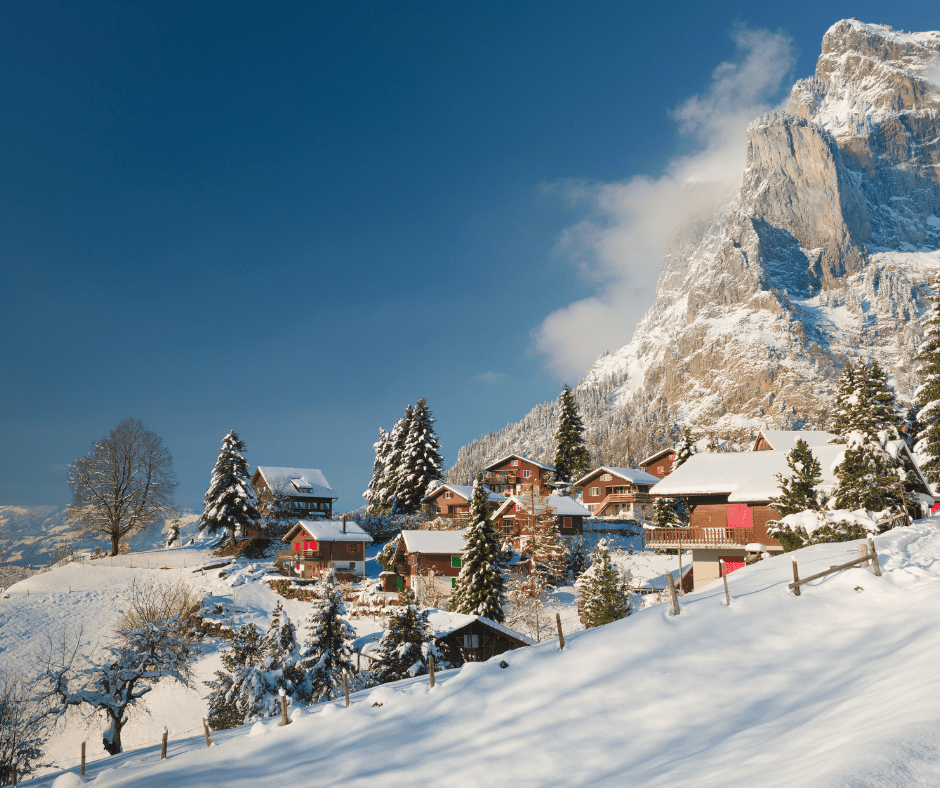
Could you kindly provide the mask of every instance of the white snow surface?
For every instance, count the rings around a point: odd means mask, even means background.
[[[441,531],[407,530],[402,531],[402,536],[408,553],[445,554],[456,554],[465,552],[466,548],[465,541],[466,534],[468,529],[453,531]]]
[[[344,527],[343,521],[333,520],[298,520],[294,527],[281,540],[289,543],[292,539],[292,535],[298,527],[303,528],[315,541],[341,541],[372,542],[372,537],[368,534],[353,520],[347,520]]]
[[[551,508],[554,514],[560,516],[576,516],[591,517],[591,512],[572,498],[568,496],[560,496],[553,495],[542,498],[536,498],[534,505],[537,513],[546,507]],[[511,495],[506,501],[490,518],[494,519],[510,505],[516,504],[522,510],[527,511],[533,505],[531,497],[524,495]]]
[[[625,468],[606,466],[601,466],[603,467],[594,469],[580,479],[574,482],[574,486],[584,486],[586,479],[599,471],[609,472],[635,484],[656,484],[661,478],[652,475],[640,469],[634,468]],[[599,484],[606,484],[597,480]]]
[[[333,489],[329,484],[321,470],[317,469],[295,468],[267,466],[258,466],[257,470],[269,487],[273,487],[275,482],[281,481],[290,482],[295,479],[309,484],[309,490],[298,490],[295,484],[289,493],[296,496],[304,495],[315,497],[336,499],[337,497]]]
[[[472,615],[434,609],[429,612],[428,621],[436,637],[442,637],[459,630],[471,624],[475,621],[480,621],[504,634],[532,645],[536,642],[525,635],[484,616]]]
[[[339,702],[312,707],[285,728],[275,719],[214,734],[208,750],[200,731],[176,736],[172,725],[168,760],[159,762],[159,734],[172,700],[153,706],[152,740],[130,744],[141,749],[89,763],[86,780],[99,788],[205,788],[255,788],[259,785],[373,786],[377,785],[492,786],[577,786],[793,788],[893,788],[940,785],[940,728],[938,655],[940,646],[940,521],[937,517],[875,537],[883,574],[876,578],[868,568],[851,569],[808,583],[797,598],[788,588],[795,558],[804,576],[857,556],[857,542],[818,545],[737,570],[727,579],[733,603],[726,608],[720,580],[681,598],[681,615],[672,617],[669,605],[655,605],[611,625],[570,634],[562,652],[554,640],[440,674],[433,690],[424,676],[353,694],[348,710]],[[60,607],[66,596],[47,590],[35,603]],[[60,775],[49,775],[26,785],[51,786]],[[11,588],[21,604],[25,588]],[[0,635],[9,644],[7,618]],[[11,602],[0,598],[0,617]]]
[[[796,443],[800,440],[806,442],[808,446],[813,447],[829,444],[838,438],[835,434],[824,431],[802,430],[803,431],[787,430],[760,429],[755,444],[762,435],[773,450],[782,451],[789,451],[796,447]]]
[[[450,490],[468,501],[472,500],[474,486],[470,485],[457,485],[446,483],[439,483],[432,491],[429,495],[422,499],[422,502],[427,502],[442,489]],[[505,497],[490,490],[486,489],[488,500],[494,502],[501,503],[505,501]]]

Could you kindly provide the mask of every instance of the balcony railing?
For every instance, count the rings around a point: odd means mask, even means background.
[[[780,547],[780,543],[768,535],[765,528],[694,527],[696,528],[662,528],[645,532],[645,546],[652,548],[678,548],[681,544],[682,548],[704,547],[740,547],[750,543],[760,543],[766,546]]]

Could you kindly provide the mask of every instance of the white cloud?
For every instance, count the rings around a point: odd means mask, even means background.
[[[940,92],[940,56],[928,63],[924,71],[923,77],[934,90]]]
[[[692,97],[672,112],[681,132],[696,142],[697,153],[674,158],[660,177],[637,176],[621,182],[605,183],[566,182],[549,188],[563,192],[569,199],[586,203],[590,212],[577,224],[565,230],[558,242],[559,249],[581,267],[584,275],[600,283],[596,296],[575,302],[549,315],[535,333],[536,346],[547,358],[548,367],[561,378],[583,375],[602,351],[626,345],[646,309],[651,305],[665,250],[665,240],[694,215],[711,209],[738,189],[746,160],[746,127],[758,115],[778,107],[774,102],[795,61],[790,39],[780,34],[738,27],[731,34],[739,49],[738,60],[718,65],[707,93]]]
[[[489,384],[494,384],[502,381],[505,377],[504,373],[493,371],[486,371],[477,375],[477,379]]]

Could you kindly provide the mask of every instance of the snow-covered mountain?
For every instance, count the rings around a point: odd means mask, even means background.
[[[721,437],[741,440],[760,427],[824,426],[838,374],[847,356],[878,360],[889,372],[901,400],[910,400],[918,383],[910,361],[922,340],[933,280],[940,267],[940,32],[906,33],[853,19],[840,21],[825,33],[815,75],[793,85],[787,111],[757,117],[748,129],[747,166],[738,195],[707,218],[676,236],[664,260],[655,299],[627,346],[598,358],[575,391],[588,427],[588,440],[597,461],[624,463],[628,436],[633,460],[664,445],[669,427],[676,421]],[[464,447],[449,478],[464,482],[481,463],[511,449],[545,457],[552,443],[554,405],[541,405],[521,422]]]
[[[93,550],[97,545],[103,550],[110,550],[110,541],[77,535],[73,527],[66,523],[64,506],[20,506],[0,505],[0,564],[43,566],[58,557],[63,549],[79,551]],[[166,543],[167,522],[162,522],[151,530],[133,535],[127,542],[132,550],[137,551],[161,547]],[[181,535],[187,538],[197,532],[198,515],[185,512],[181,516]]]

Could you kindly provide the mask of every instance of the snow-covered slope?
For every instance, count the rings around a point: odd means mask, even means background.
[[[58,557],[63,548],[78,552],[93,550],[97,545],[103,550],[110,550],[110,541],[79,536],[72,527],[66,523],[64,506],[20,506],[0,505],[0,562],[22,566],[41,566]],[[161,522],[151,530],[133,535],[127,541],[129,547],[135,551],[149,549],[166,544],[167,522]],[[198,515],[185,511],[181,516],[181,534],[184,540],[197,533]]]
[[[823,426],[828,415],[835,380],[846,357],[876,358],[890,373],[901,398],[909,401],[918,383],[910,362],[922,340],[932,283],[940,269],[940,32],[900,33],[888,27],[844,19],[825,33],[815,75],[793,86],[788,110],[755,118],[748,130],[747,166],[738,195],[709,218],[679,234],[665,257],[655,299],[628,345],[597,360],[577,388],[579,402],[603,395],[605,403],[588,413],[588,442],[598,461],[624,465],[626,436],[631,436],[632,459],[663,447],[663,432],[674,420],[724,438],[743,439],[759,427]],[[516,424],[462,449],[451,478],[459,482],[475,471],[471,458],[493,459],[500,450],[519,450]],[[526,436],[534,454],[552,441],[544,432]]]
[[[157,740],[151,747],[92,764],[88,776],[98,786],[149,787],[292,785],[579,786],[809,786],[903,786],[940,784],[937,654],[940,650],[940,518],[897,530],[876,538],[884,575],[878,579],[868,568],[852,569],[808,584],[798,599],[787,588],[794,556],[804,576],[857,555],[855,543],[815,546],[737,571],[729,578],[733,605],[725,608],[721,586],[708,586],[683,598],[680,617],[669,616],[667,604],[648,608],[623,621],[571,635],[563,652],[554,641],[523,649],[493,659],[444,674],[433,691],[424,677],[358,694],[348,710],[337,704],[313,708],[284,729],[273,720],[217,734],[210,750],[199,736],[172,740],[169,760],[160,763]],[[53,785],[52,775],[34,784]]]

